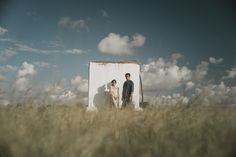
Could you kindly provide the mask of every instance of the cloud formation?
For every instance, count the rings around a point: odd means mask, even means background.
[[[82,79],[82,77],[78,75],[73,79],[71,79],[71,85],[75,87],[79,92],[88,92],[88,80],[86,79]]]
[[[88,32],[88,26],[86,21],[84,20],[74,20],[70,17],[69,16],[65,16],[63,17],[59,20],[58,25],[60,28],[64,28],[74,30],[78,32],[82,29],[86,29]]]
[[[196,69],[194,73],[194,77],[193,78],[198,81],[201,81],[202,80],[207,76],[208,72],[208,67],[209,63],[205,61],[202,61],[198,66],[197,64]]]
[[[18,53],[12,48],[7,48],[3,50],[0,54],[0,62],[1,60],[4,61],[16,55]]]
[[[6,64],[8,65],[0,66],[0,72],[5,72],[16,71],[17,69],[17,67],[15,66],[10,65]]]
[[[186,84],[186,90],[192,89],[195,85],[195,83],[191,81],[188,81]]]
[[[66,50],[59,48],[61,49],[56,49],[59,47],[54,47],[49,49],[45,49],[35,48],[26,44],[19,43],[15,43],[13,48],[9,48],[5,49],[4,56],[2,53],[2,58],[6,58],[5,59],[12,57],[11,56],[18,54],[16,53],[17,51],[33,53],[38,53],[47,55],[52,54],[82,54],[86,51],[79,49],[76,48],[72,49],[64,49]]]
[[[8,31],[9,30],[0,26],[0,36],[1,36],[7,33]]]
[[[25,52],[38,53],[47,54],[54,53],[58,53],[61,51],[57,50],[53,50],[49,49],[51,50],[46,50],[42,49],[34,48],[28,45],[19,43],[15,43],[15,50]]]
[[[174,61],[172,62],[165,61],[162,57],[157,59],[150,59],[147,64],[143,64],[141,74],[143,82],[144,90],[149,91],[154,91],[172,89],[178,87],[182,84],[191,79],[191,70],[184,66],[180,67],[176,64],[176,60],[172,60]]]
[[[213,57],[210,57],[209,60],[210,63],[214,64],[218,64],[223,62],[223,58],[221,58],[217,59]]]
[[[164,106],[167,105],[185,105],[189,103],[189,98],[181,95],[182,94],[176,93],[171,94],[173,95],[168,95],[166,96],[164,95],[150,98],[150,103],[152,104]]]
[[[99,42],[98,46],[98,50],[102,53],[116,55],[129,55],[134,53],[134,49],[140,47],[142,47],[144,44],[146,39],[143,35],[139,34],[134,34],[131,40],[128,36],[120,36],[119,34],[111,33],[110,34]]]
[[[66,50],[65,53],[70,54],[80,54],[84,53],[84,51],[80,49],[69,49],[71,50]]]
[[[30,64],[26,62],[24,62],[19,70],[18,70],[16,79],[14,83],[14,89],[18,90],[19,91],[24,91],[30,88],[30,82],[33,76],[35,76],[37,73],[33,64]]]
[[[45,88],[45,92],[46,92],[51,101],[51,103],[64,104],[62,103],[73,104],[80,103],[84,104],[87,102],[88,86],[88,81],[87,79],[83,79],[81,76],[77,75],[76,77],[69,80],[64,80],[61,82],[59,82],[47,85]]]
[[[221,78],[226,79],[232,79],[236,77],[236,64],[232,69],[227,71],[227,76],[224,76]]]
[[[231,105],[235,106],[236,104],[236,96],[235,98],[236,92],[236,86],[231,86],[233,87],[227,86],[226,86],[224,82],[219,83],[221,84],[211,84],[205,85],[195,89],[195,92],[191,99],[191,104],[200,105],[198,104],[207,105],[218,105],[222,106]]]
[[[206,76],[208,76],[209,62],[203,61],[197,65],[195,69],[190,69],[184,66],[178,66],[176,58],[182,58],[183,56],[177,54],[173,54],[170,58],[171,62],[160,58],[149,59],[148,63],[143,65],[142,68],[141,74],[143,82],[145,99],[153,105],[180,105],[184,104],[189,105],[207,105],[236,106],[236,97],[235,99],[236,91],[236,86],[227,85],[222,80],[220,83],[216,83]],[[228,75],[224,77],[226,78],[231,79],[236,77],[236,66],[228,71]]]
[[[53,101],[58,102],[65,102],[70,101],[76,98],[76,96],[72,91],[68,90],[67,90],[62,86],[58,84],[50,84],[46,89],[46,93],[48,93],[49,99],[50,97]]]
[[[190,68],[177,62],[184,57],[183,55],[176,53],[167,58],[150,58],[141,68],[141,74],[144,91],[145,100],[154,105],[179,105],[183,104],[190,105],[236,105],[236,101],[235,97],[236,93],[236,87],[229,84],[228,81],[223,81],[219,83],[213,79],[211,81],[210,74],[208,77],[209,63],[205,61],[200,62],[195,68]],[[61,103],[70,102],[69,104],[79,102],[86,103],[88,91],[88,80],[78,75],[73,78],[66,79],[62,83],[47,86],[45,93],[41,92],[41,95],[45,95],[50,98],[51,102]],[[27,101],[33,99],[43,90],[39,90],[40,87],[34,86],[32,84],[33,77],[39,72],[37,68],[39,67],[46,68],[52,67],[52,65],[46,62],[34,62],[30,64],[25,61],[17,72],[16,78],[13,83],[14,90],[15,90],[20,94],[17,100],[27,103]],[[0,73],[5,72],[16,71],[18,68],[12,65],[4,65],[0,67]],[[236,77],[236,64],[231,70],[227,71],[227,75],[224,79],[232,79]],[[39,96],[35,102],[40,102],[43,104],[47,99],[43,96]],[[7,78],[3,75],[0,74],[0,81],[6,82]],[[3,97],[2,100],[7,100],[11,102],[11,99],[7,99],[7,97]],[[26,97],[24,93],[29,93]]]

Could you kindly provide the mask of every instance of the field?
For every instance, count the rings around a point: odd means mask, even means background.
[[[44,106],[38,107],[34,106],[0,107],[0,157],[74,157],[78,156],[85,157],[172,157],[236,157],[236,108],[208,107],[167,106],[163,107],[152,107],[148,108],[143,111],[123,110],[112,110],[112,109],[96,112],[87,112],[82,108],[78,106],[50,106]]]

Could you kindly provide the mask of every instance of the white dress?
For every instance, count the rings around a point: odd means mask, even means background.
[[[110,90],[111,102],[111,106],[114,107],[118,107],[119,105],[119,88],[115,86],[111,86]]]

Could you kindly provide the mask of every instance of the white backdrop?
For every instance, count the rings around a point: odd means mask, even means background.
[[[140,65],[136,62],[126,62],[122,61],[118,62],[106,62],[108,61],[103,62],[99,61],[100,62],[90,62],[89,67],[89,89],[88,104],[88,108],[95,108],[93,107],[99,108],[107,106],[109,103],[109,88],[111,80],[116,79],[117,83],[117,85],[119,88],[120,97],[119,106],[121,106],[122,102],[121,100],[122,94],[123,83],[125,82],[125,73],[130,73],[131,75],[131,79],[134,83],[134,89],[133,102],[135,106],[135,108],[139,108],[139,88],[140,84],[139,79],[140,69]]]

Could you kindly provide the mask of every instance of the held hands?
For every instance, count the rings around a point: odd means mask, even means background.
[[[132,101],[133,95],[133,93],[132,93],[129,98],[129,101]]]
[[[133,93],[129,96],[128,101],[132,101],[133,97]],[[125,98],[123,97],[120,99],[123,101],[125,101]]]

